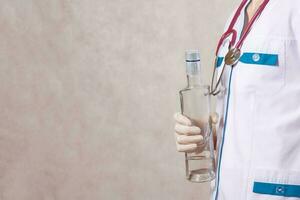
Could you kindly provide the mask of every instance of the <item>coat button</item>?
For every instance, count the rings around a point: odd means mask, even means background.
[[[277,186],[276,189],[276,193],[279,194],[284,194],[285,192],[285,188],[282,186]]]
[[[260,59],[260,55],[256,53],[254,54],[253,54],[252,58],[254,62],[258,62]]]

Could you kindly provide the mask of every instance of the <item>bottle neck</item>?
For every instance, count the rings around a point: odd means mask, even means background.
[[[188,85],[189,89],[191,87],[199,86],[203,85],[203,84],[200,74],[196,74],[190,75],[188,73],[187,77]]]

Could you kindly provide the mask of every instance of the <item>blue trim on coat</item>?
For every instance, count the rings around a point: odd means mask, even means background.
[[[280,184],[268,183],[258,182],[254,182],[253,191],[254,193],[263,194],[273,195],[277,196],[292,197],[300,197],[300,185],[294,185]]]
[[[279,66],[278,55],[279,54],[269,54],[250,52],[247,52],[243,53],[239,60],[241,62],[247,64],[251,64],[262,65],[266,66],[277,67]],[[224,57],[217,57],[217,62],[216,66],[217,68],[221,66],[224,60]]]
[[[218,57],[217,59],[217,63],[216,68],[220,67],[223,62],[224,58],[225,57]]]
[[[223,131],[222,136],[223,134],[221,146],[220,148],[218,165],[217,174],[217,186],[215,200],[219,199],[218,198],[219,189],[220,177],[220,172],[222,157],[223,149],[225,138],[225,134],[227,125],[228,111],[230,97],[231,89],[231,82],[232,78],[233,68],[231,67],[230,75],[229,77],[228,90],[226,106],[226,110],[225,114],[224,123]]]
[[[244,52],[240,59],[241,62],[248,64],[264,65],[267,66],[278,67],[279,62],[278,61],[278,55],[276,54],[268,54],[258,53],[246,52],[245,54]]]

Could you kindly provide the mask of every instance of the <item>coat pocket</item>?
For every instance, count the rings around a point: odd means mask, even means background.
[[[252,183],[252,189],[251,200],[266,200],[264,199],[273,200],[300,200],[300,171],[285,171],[263,170],[256,170],[255,172],[254,179]]]
[[[268,95],[272,95],[280,91],[285,84],[286,65],[285,50],[286,43],[284,39],[278,39],[263,37],[257,37],[254,41],[246,43],[242,50],[242,55],[238,64],[236,67],[237,69],[237,83],[239,83],[237,89],[242,92],[247,91],[251,91],[263,96]]]

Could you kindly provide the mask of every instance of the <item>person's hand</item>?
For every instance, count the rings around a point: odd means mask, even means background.
[[[192,125],[192,121],[180,113],[175,113],[174,117],[175,121],[175,137],[177,149],[178,152],[184,152],[188,153],[197,152],[201,153],[203,145],[200,144],[203,143],[203,137],[201,134],[201,130],[199,127],[195,126]]]
[[[211,114],[210,118],[212,127],[211,126],[213,135],[214,148],[216,149],[217,141],[216,126],[219,120],[219,115],[215,112]]]
[[[201,134],[201,130],[199,127],[192,125],[192,121],[191,120],[180,113],[175,113],[174,117],[175,121],[175,138],[177,150],[179,152],[193,153],[191,152],[201,153],[203,150],[204,145],[203,142],[203,137]],[[210,123],[212,123],[212,130],[214,138],[214,143],[216,143],[216,130],[215,125],[217,124],[218,120],[218,115],[217,113],[213,113],[210,117]]]

